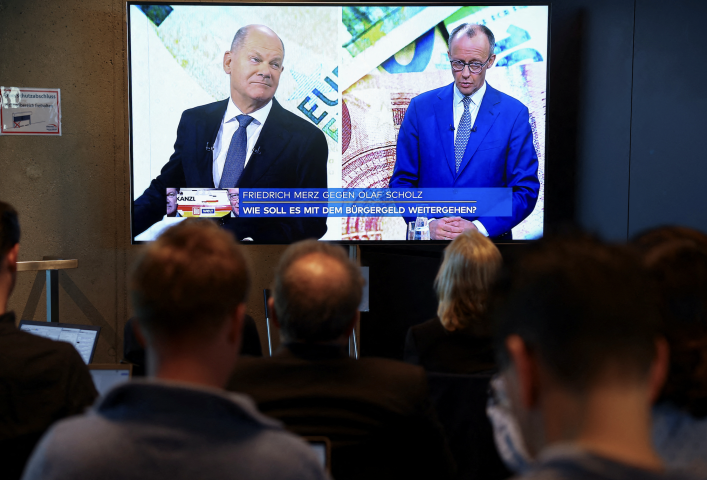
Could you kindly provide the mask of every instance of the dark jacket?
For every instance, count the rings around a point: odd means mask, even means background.
[[[406,337],[404,355],[405,362],[422,366],[426,371],[430,372],[460,374],[471,374],[489,371],[495,369],[495,363],[493,341],[491,337],[475,335],[467,330],[459,330],[451,332],[445,329],[437,317],[409,329]]]
[[[24,466],[35,445],[47,429],[58,420],[81,413],[92,404],[98,395],[87,367],[77,350],[69,343],[52,340],[21,331],[15,325],[15,315],[11,312],[0,316],[0,467],[3,479],[20,478]]]
[[[454,467],[440,426],[429,401],[426,377],[423,370],[397,361],[375,358],[351,359],[339,346],[291,344],[281,348],[273,357],[241,359],[226,388],[251,395],[262,412],[282,421],[289,430],[304,436],[327,436],[332,443],[331,474],[336,480],[359,479],[444,479],[453,474]]]

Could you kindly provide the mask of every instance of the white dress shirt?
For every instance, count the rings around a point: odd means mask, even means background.
[[[454,121],[454,139],[456,143],[456,137],[460,121],[464,111],[464,106],[463,101],[464,95],[460,92],[455,83],[454,88],[453,103]],[[471,126],[473,128],[482,101],[486,91],[486,83],[484,80],[484,83],[475,93],[471,95],[471,101],[469,106],[469,110],[471,117]],[[478,220],[474,220],[473,223],[484,236],[489,237],[488,232],[481,222]]]
[[[454,88],[454,94],[453,98],[454,104],[454,139],[456,143],[456,137],[461,119],[464,111],[464,106],[463,101],[464,95],[460,92],[455,83]],[[484,80],[484,83],[475,93],[471,95],[471,101],[469,106],[469,110],[471,117],[471,126],[473,128],[482,101],[486,91],[486,83]]]
[[[218,188],[225,164],[228,151],[232,138],[234,134],[240,126],[236,117],[243,114],[230,97],[216,140],[213,147],[213,178],[215,187]],[[246,128],[247,141],[246,154],[244,168],[247,165],[258,139],[263,126],[268,116],[272,106],[272,99],[265,106],[258,110],[249,114],[254,119]]]

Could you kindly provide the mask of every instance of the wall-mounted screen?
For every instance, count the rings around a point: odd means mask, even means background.
[[[127,3],[129,64],[132,241],[151,241],[165,228],[188,217],[210,217],[234,233],[240,241],[287,244],[307,237],[341,242],[448,240],[465,230],[476,229],[497,241],[538,239],[543,234],[549,5],[391,4],[141,4]]]

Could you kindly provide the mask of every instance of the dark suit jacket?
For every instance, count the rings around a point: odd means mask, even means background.
[[[493,341],[491,337],[480,337],[463,330],[451,332],[445,329],[438,317],[410,328],[407,333],[405,344],[404,357],[405,362],[422,366],[426,371],[431,372],[458,374],[473,374],[490,371],[496,368],[494,353]]]
[[[460,167],[457,173],[454,149],[454,131],[449,127],[454,125],[453,99],[454,83],[447,86],[427,92],[413,98],[407,110],[397,139],[396,164],[389,184],[391,188],[452,188],[511,187],[513,191],[512,217],[467,217],[469,221],[478,219],[484,226],[491,237],[497,237],[508,232],[531,213],[537,201],[539,189],[538,170],[538,158],[534,148],[532,132],[529,122],[529,111],[521,102],[495,89],[488,84],[474,125],[476,132],[471,132]]]
[[[285,109],[273,98],[273,105],[261,132],[254,150],[237,184],[241,188],[326,188],[328,148],[324,133],[311,124]],[[174,152],[160,174],[134,203],[133,220],[133,235],[139,234],[164,217],[166,209],[166,188],[215,188],[213,180],[213,152],[205,150],[208,144],[213,147],[230,98],[184,111],[178,127]],[[326,218],[235,218],[225,217],[223,226],[235,232],[238,239],[249,237],[260,243],[288,243],[307,238],[320,238],[326,231]]]
[[[492,426],[486,414],[488,390],[492,374],[451,374],[431,372],[428,376],[431,400],[439,413],[439,418],[444,428],[452,453],[457,464],[457,480],[505,480],[513,474],[506,468],[497,451],[494,439]]]
[[[73,346],[64,342],[51,340],[19,330],[15,325],[15,317],[12,311],[0,316],[0,473],[0,478],[8,480],[19,479],[25,466],[35,446],[47,429],[58,420],[81,413],[92,404],[98,395],[86,364]]]
[[[427,381],[423,370],[397,361],[372,358],[352,359],[340,348],[333,346],[290,344],[269,357],[240,360],[227,386],[229,390],[246,393],[254,398],[263,413],[282,421],[288,429],[300,435],[328,437],[332,443],[332,475],[336,480],[357,479],[443,479],[453,473],[453,462],[428,397]]]

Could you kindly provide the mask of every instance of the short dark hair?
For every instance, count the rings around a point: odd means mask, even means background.
[[[484,25],[464,23],[454,28],[448,40],[448,46],[451,52],[451,46],[454,39],[461,33],[465,33],[469,38],[473,38],[477,34],[479,30],[487,37],[490,46],[489,55],[493,55],[495,52],[495,46],[496,44],[494,35],[490,29]]]
[[[275,308],[283,337],[286,341],[323,342],[335,340],[343,334],[358,310],[361,300],[364,281],[359,268],[347,256],[343,248],[314,240],[306,240],[294,244],[285,251],[276,269],[273,290]],[[322,261],[329,259],[339,264],[345,274],[323,285],[314,286],[293,267],[300,260],[311,255],[318,255]]]
[[[506,268],[494,292],[493,306],[499,362],[502,369],[511,364],[504,340],[514,334],[521,337],[558,385],[577,393],[583,393],[608,377],[625,381],[645,381],[655,354],[655,342],[659,335],[659,320],[653,300],[651,286],[639,257],[627,247],[608,245],[588,236],[578,235],[571,237],[544,239],[529,247],[527,252],[510,268]]]
[[[683,242],[687,242],[707,248],[707,235],[697,230],[688,227],[678,226],[662,226],[643,231],[632,238],[631,245],[644,255],[672,241],[678,240]]]
[[[165,339],[183,338],[188,335],[207,339],[221,326],[226,319],[247,296],[250,284],[250,278],[246,260],[239,246],[231,234],[217,226],[214,222],[204,219],[187,219],[168,229],[154,242],[147,247],[138,259],[131,276],[130,291],[133,305],[139,322],[148,335]]]
[[[651,277],[656,282],[663,330],[670,347],[670,365],[667,379],[661,394],[659,401],[666,401],[698,418],[707,418],[707,236],[698,232],[687,229],[689,234],[679,236],[665,235],[662,243],[657,242],[649,249],[644,251],[644,259]]]
[[[10,250],[20,241],[20,227],[17,212],[10,204],[0,201],[0,261],[2,261]]]

